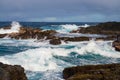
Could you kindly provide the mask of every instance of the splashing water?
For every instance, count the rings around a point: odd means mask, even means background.
[[[120,53],[115,51],[111,46],[111,41],[92,41],[94,40],[83,42],[75,42],[77,43],[70,42],[62,44],[58,46],[54,46],[49,44],[44,43],[44,45],[38,45],[36,44],[40,44],[42,43],[38,43],[34,42],[34,40],[18,40],[20,41],[12,40],[4,39],[4,40],[0,42],[1,45],[7,46],[11,46],[10,42],[11,43],[13,44],[17,43],[17,45],[12,45],[13,47],[24,46],[28,47],[29,46],[37,46],[37,48],[30,49],[24,50],[26,51],[19,52],[15,54],[11,54],[3,56],[0,56],[0,61],[4,63],[11,64],[15,65],[15,64],[23,66],[25,68],[27,75],[29,79],[30,80],[47,80],[51,79],[56,80],[54,79],[61,80],[62,80],[62,70],[66,67],[77,65],[95,64],[109,63],[113,63],[120,62],[119,60],[120,58]],[[6,45],[4,44],[5,40],[7,41]],[[27,41],[27,45],[26,42]],[[8,49],[10,49],[9,47]],[[30,45],[31,44],[33,45]]]
[[[88,27],[90,25],[86,24],[82,25],[70,24],[66,24],[62,25],[54,25],[44,26],[40,27],[45,30],[55,30],[60,33],[68,33],[73,30],[76,30],[81,27]]]
[[[16,65],[20,65],[25,68],[25,71],[29,80],[63,80],[62,76],[62,72],[64,68],[79,65],[87,65],[91,64],[94,65],[99,64],[118,63],[120,62],[120,52],[115,51],[113,47],[111,45],[112,41],[98,41],[90,40],[92,41],[74,42],[70,42],[64,43],[63,41],[61,45],[52,45],[48,43],[50,42],[46,40],[42,42],[36,42],[36,39],[20,40],[11,39],[6,37],[4,39],[0,39],[0,61],[7,64]],[[76,36],[76,34],[67,33],[70,31],[78,28],[79,27],[86,27],[89,25],[81,26],[74,25],[70,24],[72,25],[57,25],[57,27],[51,27],[58,31],[62,32],[66,32],[68,37],[72,36]],[[3,29],[3,32],[1,28],[0,31],[0,33],[4,33],[9,31],[11,32],[15,32],[19,31],[20,25],[18,22],[13,22],[11,25],[11,29]],[[77,36],[78,36],[82,34],[77,34]],[[61,28],[57,29],[56,28],[60,27]],[[95,35],[93,36],[97,36],[99,35]],[[49,25],[48,28],[50,28]],[[63,34],[64,36],[66,35],[64,34]],[[44,28],[46,28],[45,26]],[[89,34],[88,36],[90,36]]]
[[[11,23],[11,28],[9,29],[5,29],[1,28],[0,30],[0,34],[4,34],[13,33],[18,33],[21,26],[22,25],[18,24],[20,23],[15,21]]]
[[[79,26],[74,24],[70,25],[72,24],[68,24],[64,25],[59,25],[61,26],[61,30],[56,30],[61,33],[61,32],[64,33],[69,32],[73,30],[76,30],[81,27],[86,27],[90,26],[86,24],[84,25]]]

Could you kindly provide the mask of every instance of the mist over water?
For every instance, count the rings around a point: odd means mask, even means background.
[[[63,41],[61,45],[52,45],[46,40],[47,41],[36,42],[36,39],[19,40],[11,39],[6,37],[1,39],[0,40],[0,61],[7,64],[18,65],[20,65],[25,68],[27,76],[29,80],[63,80],[62,75],[62,71],[64,68],[79,65],[87,65],[91,64],[94,65],[99,64],[118,63],[120,62],[120,52],[115,51],[113,47],[112,46],[112,41],[94,41],[94,40],[79,42],[72,42],[64,43]],[[79,27],[80,27],[84,24],[80,25],[75,24],[67,25],[69,24],[64,25],[60,24],[58,25],[44,26],[44,30],[53,29],[59,32],[61,32],[61,34],[70,34],[69,31],[76,29]],[[43,29],[43,26],[41,26],[39,27]],[[86,27],[88,26],[83,26]]]

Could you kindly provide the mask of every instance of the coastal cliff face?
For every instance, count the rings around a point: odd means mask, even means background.
[[[63,78],[67,80],[120,80],[120,75],[119,77],[120,73],[120,64],[107,64],[103,65],[94,65],[80,66],[65,68],[63,71]]]
[[[24,68],[20,67],[22,66],[16,65],[12,65],[14,66],[10,65],[4,64],[0,62],[0,80],[27,80],[27,78],[24,72]]]

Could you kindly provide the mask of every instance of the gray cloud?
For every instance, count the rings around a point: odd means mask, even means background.
[[[120,0],[0,0],[0,21],[5,20],[5,21],[9,20],[28,21],[47,21],[108,21],[113,20],[120,21],[120,8],[119,10],[120,4],[119,6]]]

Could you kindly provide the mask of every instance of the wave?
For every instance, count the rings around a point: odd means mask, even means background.
[[[67,51],[63,50],[65,49],[60,49],[44,48],[38,48],[36,49],[32,49],[22,52],[18,53],[14,55],[11,55],[7,56],[9,55],[2,57],[0,57],[0,61],[1,61],[8,64],[15,64],[22,65],[26,70],[33,71],[43,71],[52,70],[57,68],[57,64],[54,59],[53,56],[56,55],[62,56],[66,56]],[[56,53],[57,51],[58,53]],[[59,52],[58,51],[59,49]]]
[[[19,23],[20,22],[13,21],[11,24],[11,28],[9,29],[5,29],[1,28],[0,30],[0,34],[4,34],[13,33],[18,33],[21,26]]]
[[[61,27],[61,32],[69,32],[73,30],[77,30],[80,26],[74,25],[76,24],[70,25],[71,24],[68,24],[64,25],[60,25]]]
[[[61,45],[57,47],[49,47],[51,46],[45,47],[40,47],[35,49],[31,49],[21,52],[11,55],[7,55],[3,56],[0,57],[0,61],[8,64],[13,64],[22,65],[26,70],[31,71],[41,71],[54,70],[62,68],[63,70],[63,67],[74,65],[74,63],[78,62],[83,64],[86,64],[94,62],[97,63],[95,62],[101,63],[101,60],[95,58],[95,60],[94,61],[90,60],[87,60],[87,58],[82,59],[77,56],[81,56],[87,55],[91,56],[88,54],[93,54],[94,56],[99,55],[105,57],[105,60],[107,63],[106,58],[108,58],[115,59],[120,58],[120,53],[115,51],[111,46],[110,48],[110,42],[104,42],[88,41],[90,42],[78,43],[71,45],[73,44],[67,44]],[[112,62],[115,60],[110,60],[107,62]],[[73,54],[71,53],[77,53],[75,54],[71,55]],[[74,60],[79,60],[77,61],[72,61]],[[76,64],[77,66],[78,64],[78,63]],[[70,47],[73,46],[75,47]],[[103,57],[102,59],[104,59]]]
[[[70,24],[66,24],[64,25],[56,25],[46,26],[42,27],[43,29],[48,30],[55,30],[60,33],[67,33],[73,30],[76,30],[81,27],[89,27],[91,25],[86,24],[82,25]]]
[[[77,51],[79,54],[93,53],[94,54],[101,55],[105,57],[118,58],[120,58],[120,53],[115,51],[113,47],[111,45],[107,46],[109,45],[101,45],[101,46],[96,43],[95,41],[91,40],[88,44]],[[79,53],[80,52],[82,53]]]
[[[56,30],[61,33],[61,32],[64,33],[69,32],[73,30],[76,30],[81,27],[89,27],[89,25],[87,24],[79,26],[74,24],[68,24],[64,25],[61,25],[60,24],[61,28],[60,30]]]

